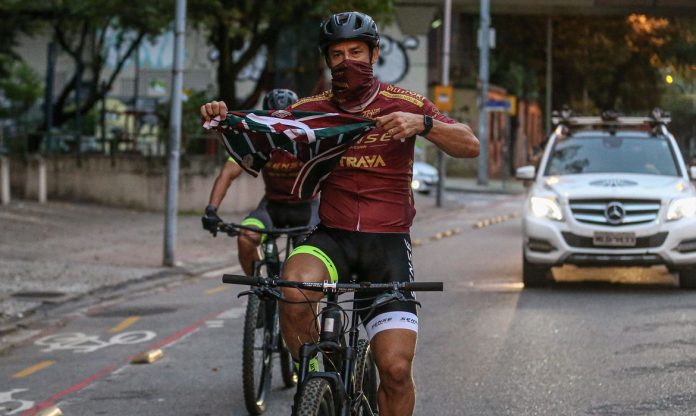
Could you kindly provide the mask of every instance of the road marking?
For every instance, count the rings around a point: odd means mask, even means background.
[[[149,331],[133,331],[120,333],[111,337],[108,341],[101,340],[98,335],[89,335],[81,333],[62,333],[50,335],[34,341],[34,345],[45,346],[42,352],[52,352],[58,350],[71,350],[75,353],[89,353],[114,345],[118,345],[133,344],[148,341],[156,337],[156,333]]]
[[[236,307],[228,310],[224,312],[217,316],[218,319],[236,319],[241,317],[245,315],[246,309],[245,307]]]
[[[220,328],[224,327],[224,321],[222,320],[209,320],[205,322],[205,323],[208,328]]]
[[[14,374],[11,378],[24,378],[29,376],[35,373],[51,366],[57,362],[53,360],[46,360],[39,363],[22,370]]]
[[[132,325],[140,319],[140,316],[132,316],[125,319],[117,325],[111,328],[108,332],[111,333],[116,333],[124,331],[126,329]]]
[[[210,295],[222,292],[230,289],[230,287],[224,286],[220,286],[218,287],[206,290],[206,294]]]
[[[101,370],[85,379],[79,383],[65,389],[57,393],[45,400],[33,406],[33,407],[21,414],[21,416],[36,416],[39,411],[50,407],[63,398],[71,394],[82,390],[94,382],[107,376],[117,371],[120,367],[116,365],[112,365]],[[195,331],[208,320],[212,319],[225,311],[218,311],[212,313],[177,332],[153,344],[149,349],[155,349],[164,347],[172,344],[183,337]],[[132,355],[127,361],[130,362],[136,355]],[[2,394],[0,394],[0,403],[2,403]],[[24,389],[18,391],[26,391]]]
[[[0,392],[0,411],[3,411],[3,414],[11,415],[12,414],[17,414],[28,409],[30,409],[34,406],[34,402],[32,401],[23,400],[12,397],[14,394],[18,393],[27,392],[29,389],[13,389],[9,391],[5,392]],[[14,403],[14,406],[10,405],[6,405],[6,403]]]

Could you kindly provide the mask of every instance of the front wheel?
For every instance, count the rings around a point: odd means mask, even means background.
[[[330,383],[325,379],[316,377],[310,379],[302,386],[302,390],[298,399],[295,416],[332,416],[336,415],[333,396]]]
[[[368,340],[360,339],[356,351],[356,357],[354,373],[354,383],[353,387],[355,395],[359,400],[355,408],[355,416],[362,416],[376,414],[378,410],[377,397],[377,387],[378,385],[376,368]],[[368,406],[370,410],[367,410]]]
[[[273,328],[265,317],[266,304],[254,295],[249,295],[248,300],[244,326],[242,371],[243,375],[243,388],[245,404],[250,414],[259,415],[265,411],[266,399],[271,388],[272,356],[273,348],[272,344]]]
[[[696,268],[688,268],[679,270],[678,274],[679,278],[679,287],[683,289],[696,289]]]
[[[530,263],[523,254],[523,282],[526,287],[539,287],[546,286],[553,282],[553,276],[552,278],[551,268],[547,266]]]

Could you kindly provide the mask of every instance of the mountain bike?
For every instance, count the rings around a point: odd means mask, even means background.
[[[377,414],[377,373],[368,340],[359,337],[359,310],[353,300],[339,302],[338,295],[350,292],[371,292],[376,294],[367,310],[372,311],[378,307],[394,301],[411,302],[420,305],[415,299],[407,299],[402,292],[409,291],[443,291],[443,282],[396,282],[384,283],[356,282],[354,278],[350,283],[308,282],[283,281],[277,278],[253,277],[225,274],[222,281],[229,284],[251,285],[252,289],[242,292],[238,296],[256,296],[284,301],[279,288],[283,287],[322,292],[328,296],[320,302],[324,306],[317,316],[321,322],[318,341],[302,344],[299,354],[300,359],[298,387],[293,406],[293,416],[373,416]],[[309,361],[317,355],[321,356],[324,366],[324,372],[309,372]],[[354,302],[351,309],[344,308],[341,303]],[[349,323],[346,319],[349,311],[351,318]]]
[[[297,384],[297,376],[292,359],[280,335],[277,300],[272,297],[249,294],[245,316],[242,355],[242,377],[245,406],[250,414],[259,415],[264,412],[271,387],[273,360],[273,354],[279,354],[282,378],[285,386],[289,388]],[[296,237],[307,234],[312,228],[306,226],[300,227],[269,229],[259,229],[233,223],[220,223],[217,229],[231,236],[237,236],[243,230],[249,230],[264,235],[262,242],[263,259],[253,262],[253,277],[279,278],[282,265],[277,239],[282,236],[286,237],[283,258],[287,258]]]

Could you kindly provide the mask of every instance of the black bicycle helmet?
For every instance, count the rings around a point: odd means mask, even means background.
[[[267,93],[264,97],[262,106],[264,110],[280,110],[284,109],[298,101],[298,97],[296,93],[291,90],[287,89],[273,89]]]
[[[358,12],[346,12],[335,14],[324,21],[320,24],[319,44],[321,50],[325,55],[329,45],[342,41],[349,40],[361,40],[366,42],[370,48],[379,47],[379,34],[377,26],[373,19],[369,15]]]

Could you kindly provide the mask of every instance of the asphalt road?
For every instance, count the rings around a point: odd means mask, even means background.
[[[548,289],[524,289],[520,283],[521,247],[519,212],[521,197],[468,195],[457,196],[465,208],[444,210],[418,222],[412,232],[417,280],[445,281],[445,292],[418,295],[421,302],[419,344],[414,370],[418,388],[417,415],[686,415],[696,413],[695,373],[696,367],[696,302],[692,293],[675,289],[668,275],[660,270],[561,270],[556,273],[561,282]],[[25,330],[26,341],[0,356],[0,415],[30,415],[54,405],[67,415],[245,415],[241,389],[241,334],[245,301],[236,298],[239,288],[221,285],[219,272],[164,287],[126,294],[107,303],[66,306],[55,310],[54,321],[34,324]],[[277,373],[267,415],[287,415],[293,391],[284,388]],[[165,357],[151,364],[135,365],[129,363],[134,354],[161,347]]]

